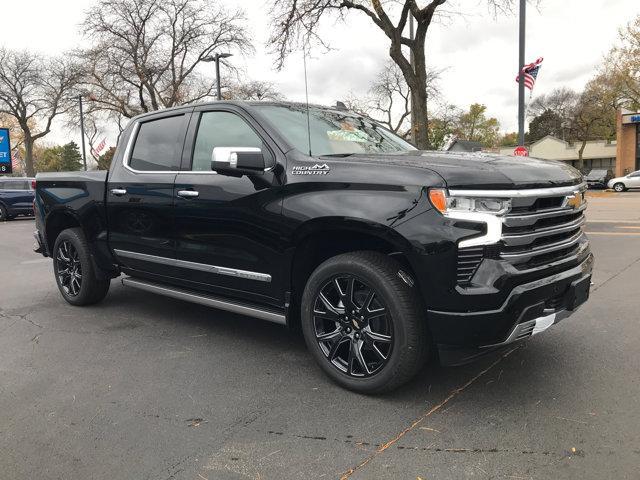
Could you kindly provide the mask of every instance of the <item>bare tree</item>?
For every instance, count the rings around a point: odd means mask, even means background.
[[[37,54],[26,51],[16,51],[0,48],[0,112],[11,116],[15,119],[23,133],[25,172],[29,177],[35,175],[33,154],[35,142],[50,133],[53,120],[73,107],[72,93],[79,79],[79,72],[75,65],[62,58],[47,59]]]
[[[252,46],[244,26],[245,16],[241,10],[230,11],[203,0],[101,0],[87,14],[85,22],[85,34],[93,43],[92,48],[78,53],[87,67],[85,79],[86,87],[91,93],[97,107],[128,117],[141,113],[197,101],[211,95],[213,86],[199,75],[198,68],[205,58],[216,52],[251,52]]]
[[[264,81],[258,81],[254,80],[254,81],[232,83],[223,96],[225,99],[232,100],[265,101],[267,100],[276,101],[285,99],[283,95],[272,82]]]
[[[429,148],[427,97],[426,34],[437,15],[451,13],[443,7],[448,0],[431,0],[423,2],[414,0],[273,0],[271,9],[272,29],[270,41],[278,57],[278,66],[282,67],[285,57],[299,47],[313,41],[326,45],[317,33],[320,20],[328,15],[335,14],[344,19],[347,12],[358,12],[367,16],[388,38],[390,43],[389,54],[391,58],[400,69],[411,92],[411,109],[414,113],[414,123],[412,127],[412,137],[419,148]],[[497,14],[509,11],[516,2],[512,0],[486,0],[490,8]],[[412,40],[405,32],[410,15],[416,22],[415,36]],[[413,64],[409,59],[413,55]]]

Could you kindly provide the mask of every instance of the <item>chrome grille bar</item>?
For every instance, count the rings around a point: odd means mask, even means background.
[[[553,209],[543,211],[539,211],[535,213],[518,215],[509,215],[503,218],[503,224],[508,227],[519,227],[532,225],[538,221],[538,220],[574,214],[583,212],[587,206],[585,201],[579,208],[573,209],[569,208]]]
[[[539,238],[551,236],[571,231],[581,227],[587,222],[584,216],[580,216],[579,218],[570,222],[558,225],[543,228],[524,233],[503,234],[502,240],[508,247],[527,245]]]
[[[581,230],[574,235],[564,240],[520,252],[508,253],[501,252],[500,255],[503,259],[510,260],[516,260],[518,261],[531,259],[536,256],[567,248],[576,244],[584,234]]]

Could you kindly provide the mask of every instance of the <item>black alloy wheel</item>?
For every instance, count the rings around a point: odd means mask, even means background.
[[[54,274],[60,293],[67,302],[73,305],[80,306],[94,304],[102,300],[107,294],[110,283],[110,276],[99,270],[91,258],[92,252],[81,228],[70,228],[61,232],[55,240],[52,251]]]
[[[388,255],[371,251],[357,251],[337,255],[324,261],[310,274],[300,300],[302,330],[309,352],[323,372],[341,386],[360,393],[373,394],[390,391],[409,381],[420,369],[427,359],[431,344],[424,307],[418,290],[400,264]]]
[[[315,300],[313,319],[316,339],[321,350],[333,366],[343,373],[353,377],[366,377],[374,375],[387,364],[393,345],[393,328],[387,306],[379,294],[362,280],[353,275],[341,275],[333,278],[322,287]]]
[[[60,243],[56,255],[58,282],[68,296],[76,297],[80,293],[82,285],[82,267],[78,252],[74,246],[68,239]]]

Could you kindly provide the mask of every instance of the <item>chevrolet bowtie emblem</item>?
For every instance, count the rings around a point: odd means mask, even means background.
[[[570,196],[567,196],[565,201],[565,205],[575,209],[579,208],[582,204],[582,194],[579,192],[577,192]]]

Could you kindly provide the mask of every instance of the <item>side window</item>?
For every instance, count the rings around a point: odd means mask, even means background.
[[[142,123],[139,127],[132,154],[128,164],[133,169],[143,171],[170,171],[179,170],[184,132],[184,115],[163,118]]]
[[[267,165],[272,164],[274,160],[270,151],[256,132],[239,116],[233,113],[219,111],[221,112],[204,112],[201,117],[195,142],[192,166],[192,171],[211,171],[212,152],[215,147],[252,147],[261,149]]]

